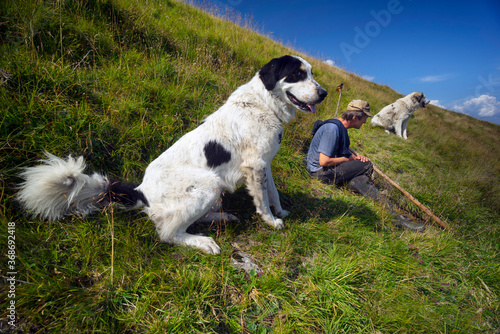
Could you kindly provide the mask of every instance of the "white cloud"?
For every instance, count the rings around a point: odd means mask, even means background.
[[[500,114],[500,101],[497,101],[496,97],[488,95],[482,95],[480,96],[466,101],[459,105],[454,105],[453,109],[459,112],[474,115],[478,115],[482,117],[491,117]]]
[[[439,100],[430,100],[430,104],[431,104],[438,107],[445,109],[447,108],[441,104],[440,104]]]
[[[369,81],[373,81],[374,80],[374,76],[364,75],[363,74],[362,78]]]
[[[441,75],[431,75],[419,78],[418,80],[423,83],[432,83],[445,81],[453,77],[452,76],[451,74],[443,74]]]
[[[325,63],[331,66],[335,66],[335,62],[333,60],[329,59],[324,61],[326,62]]]

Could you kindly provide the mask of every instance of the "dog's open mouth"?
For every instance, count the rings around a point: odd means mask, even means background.
[[[310,112],[315,113],[316,111],[316,105],[312,104],[308,104],[297,99],[294,95],[287,91],[286,93],[289,100],[300,109],[306,112]]]

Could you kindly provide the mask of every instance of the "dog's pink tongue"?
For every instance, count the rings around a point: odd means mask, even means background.
[[[312,113],[316,113],[316,106],[312,104],[309,104],[308,106]]]

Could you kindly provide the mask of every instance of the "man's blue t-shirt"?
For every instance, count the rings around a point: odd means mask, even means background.
[[[348,150],[349,146],[349,139],[347,129],[339,122],[335,123],[326,123],[319,128],[315,134],[311,142],[307,155],[307,167],[310,172],[316,172],[322,169],[322,167],[319,163],[319,154],[322,153],[330,158],[343,156],[348,158],[353,154]],[[343,147],[339,147],[343,143]]]

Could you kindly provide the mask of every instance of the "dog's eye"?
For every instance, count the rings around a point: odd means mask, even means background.
[[[301,70],[298,70],[287,76],[285,81],[288,82],[292,83],[297,82],[303,80],[307,77],[307,73]]]

